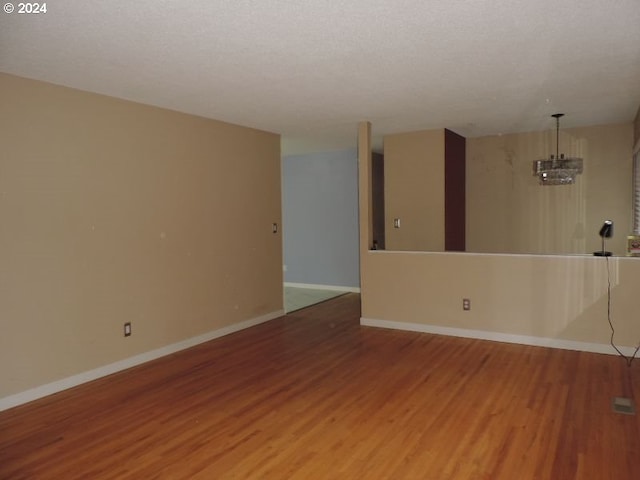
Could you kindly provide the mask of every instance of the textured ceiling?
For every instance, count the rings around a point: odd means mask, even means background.
[[[342,0],[202,0],[180,1],[156,0],[111,0],[107,1],[61,0],[48,2],[47,14],[32,15],[0,13],[0,71],[280,133],[283,137],[283,153],[297,153],[355,146],[357,121],[371,120],[376,139],[386,133],[446,127],[466,136],[472,136],[553,128],[552,112],[564,112],[563,127],[631,121],[640,103],[640,0]]]

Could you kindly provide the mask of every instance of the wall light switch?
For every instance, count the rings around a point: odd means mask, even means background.
[[[278,224],[276,223],[272,223],[272,233],[274,233],[274,234],[278,232]]]
[[[395,218],[393,224],[394,224],[394,228],[400,228],[400,220],[399,218]]]

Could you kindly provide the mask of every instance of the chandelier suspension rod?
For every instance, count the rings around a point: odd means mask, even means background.
[[[556,160],[560,158],[559,155],[559,124],[560,118],[565,115],[561,113],[557,113],[552,115],[556,120]]]

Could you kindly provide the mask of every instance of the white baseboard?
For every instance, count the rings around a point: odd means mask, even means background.
[[[283,316],[285,310],[280,310],[247,320],[212,331],[172,344],[131,357],[100,367],[18,393],[0,399],[0,411],[8,409],[97,379],[147,362],[194,346],[271,320]]]
[[[611,354],[618,355],[610,344],[601,344],[532,336],[510,334],[497,332],[456,328],[412,323],[373,319],[361,317],[360,324],[364,326],[401,330],[450,336],[469,338],[527,345],[605,354]],[[630,347],[618,347],[624,355],[630,356],[634,353],[634,349]]]
[[[360,293],[360,288],[358,287],[336,286],[332,285],[314,284],[298,283],[288,282],[284,282],[284,286],[287,287],[305,288],[326,290],[333,291],[339,291],[356,293]]]

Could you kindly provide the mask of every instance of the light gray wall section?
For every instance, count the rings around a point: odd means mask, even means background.
[[[287,268],[284,274],[285,282],[329,285],[334,286],[359,287],[357,149],[282,157],[282,173],[284,262]]]

